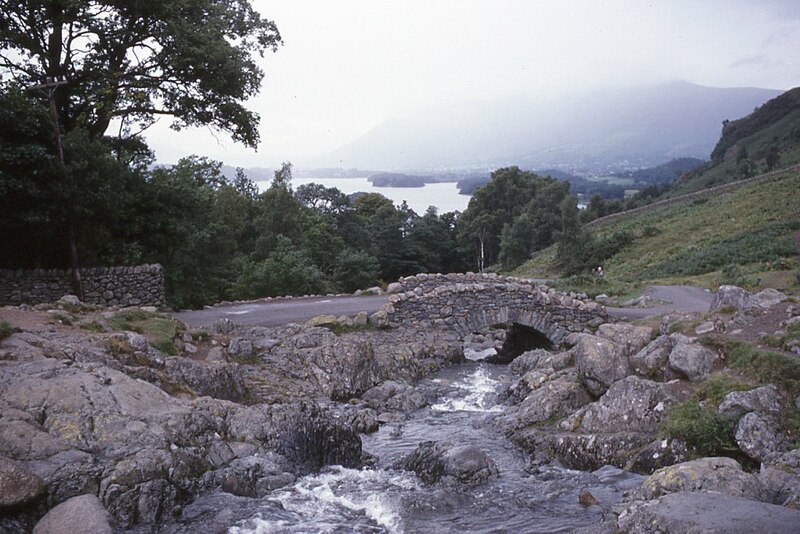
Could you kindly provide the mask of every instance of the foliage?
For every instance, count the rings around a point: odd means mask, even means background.
[[[10,336],[14,332],[14,328],[11,324],[4,320],[0,320],[0,340],[4,339]]]
[[[179,333],[179,325],[174,319],[160,314],[153,314],[140,310],[126,310],[117,313],[109,320],[109,324],[116,329],[135,332],[142,334],[151,346],[168,355],[176,355],[177,351],[174,344],[174,339]]]
[[[730,455],[738,450],[733,437],[733,423],[718,414],[717,407],[728,392],[752,389],[750,386],[721,374],[712,376],[700,385],[699,389],[687,400],[673,407],[659,431],[659,436],[678,438],[684,441],[696,457]]]
[[[279,46],[281,39],[274,23],[261,18],[248,1],[191,0],[126,2],[99,0],[68,2],[60,0],[0,0],[0,73],[25,86],[36,85],[46,76],[67,78],[67,83],[58,89],[55,96],[59,113],[67,132],[80,128],[96,139],[104,134],[113,120],[121,121],[123,131],[134,123],[146,128],[159,115],[172,115],[175,129],[187,126],[208,125],[230,133],[233,139],[254,147],[258,141],[258,116],[244,107],[242,103],[257,93],[263,74],[252,57]]]

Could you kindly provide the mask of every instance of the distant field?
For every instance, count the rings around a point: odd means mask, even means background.
[[[633,178],[625,178],[613,176],[605,176],[603,177],[597,176],[593,177],[587,177],[586,180],[592,182],[605,182],[611,185],[627,186],[635,184]]]
[[[800,232],[800,172],[796,170],[776,175],[766,181],[755,183],[711,197],[691,200],[657,208],[636,216],[614,220],[592,229],[595,235],[603,237],[622,230],[634,234],[633,242],[603,265],[607,279],[619,283],[636,285],[655,280],[693,281],[709,285],[719,282],[721,270],[737,265],[736,270],[755,279],[756,274],[797,268],[798,257],[793,237]],[[558,267],[554,263],[553,248],[543,252],[516,270],[515,274],[523,276],[557,275]]]

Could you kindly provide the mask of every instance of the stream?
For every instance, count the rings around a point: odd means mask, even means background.
[[[386,424],[376,433],[362,436],[364,450],[378,458],[375,466],[361,470],[332,466],[317,474],[302,477],[294,484],[278,490],[253,503],[250,517],[233,522],[227,534],[298,533],[410,533],[565,532],[598,522],[604,509],[619,501],[625,491],[639,486],[644,478],[609,466],[592,473],[569,470],[553,464],[528,468],[528,456],[516,448],[491,421],[505,410],[497,401],[497,393],[508,380],[507,366],[470,362],[438,372],[423,381],[417,387],[434,389],[441,394],[435,403],[414,413],[403,424]],[[413,473],[390,469],[394,462],[412,452],[421,441],[449,441],[457,445],[476,445],[496,462],[500,475],[479,486],[435,484],[425,486]],[[578,503],[579,491],[589,490],[602,505],[585,506]]]

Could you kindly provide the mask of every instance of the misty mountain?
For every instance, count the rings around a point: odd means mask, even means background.
[[[672,82],[653,86],[600,90],[577,97],[556,97],[548,101],[523,96],[496,101],[456,104],[400,120],[387,121],[353,142],[343,146],[315,163],[322,165],[405,170],[489,168],[512,165],[528,168],[556,167],[566,169],[618,169],[654,166],[678,157],[707,158],[719,137],[723,120],[743,116],[782,91],[754,88],[710,88],[683,82]]]

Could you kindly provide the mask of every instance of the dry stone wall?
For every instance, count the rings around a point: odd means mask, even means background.
[[[437,325],[449,327],[461,335],[484,329],[490,325],[514,322],[535,328],[558,346],[569,333],[591,331],[608,320],[605,308],[582,294],[560,292],[531,280],[487,274],[466,273],[462,274],[423,274],[401,279],[384,310],[388,326],[402,326],[423,327],[427,325]]]
[[[165,303],[164,271],[160,264],[127,267],[104,267],[81,269],[81,276],[84,287],[84,302],[108,306],[139,306],[143,305],[160,306]],[[22,271],[0,270],[0,305],[18,305],[23,303],[32,304],[57,301],[62,296],[73,293],[70,270],[39,269]]]

